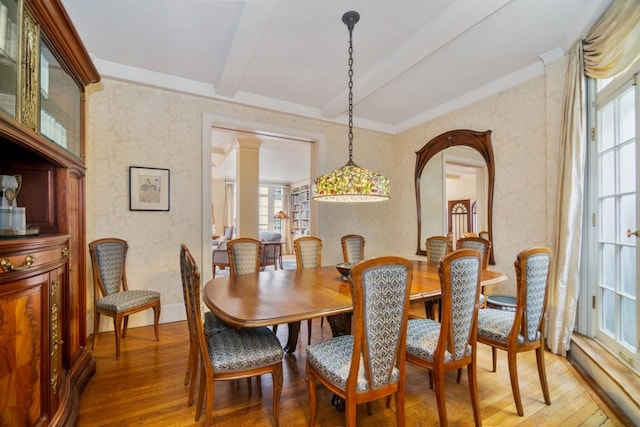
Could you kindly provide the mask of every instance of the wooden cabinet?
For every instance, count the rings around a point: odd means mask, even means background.
[[[293,238],[295,239],[299,237],[309,235],[310,233],[310,189],[309,185],[301,185],[303,186],[293,188],[291,192],[292,224],[292,230]]]
[[[22,185],[17,197],[17,206],[26,208],[26,224],[38,227],[39,235],[0,236],[0,393],[0,425],[22,426],[41,425],[72,425],[76,422],[80,392],[95,370],[95,363],[86,347],[86,276],[84,128],[84,95],[86,86],[99,80],[98,74],[59,0],[0,0],[0,30],[3,15],[10,16],[10,28],[15,23],[15,35],[0,41],[0,175],[21,175]],[[9,52],[1,48],[15,45]]]

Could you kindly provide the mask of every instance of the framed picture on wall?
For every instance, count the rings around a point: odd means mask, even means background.
[[[129,208],[133,211],[170,211],[170,169],[140,167],[136,166],[129,166]]]

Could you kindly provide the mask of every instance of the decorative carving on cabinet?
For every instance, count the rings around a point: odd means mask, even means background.
[[[63,343],[59,336],[58,311],[58,280],[53,280],[51,284],[50,291],[51,310],[50,315],[50,345],[51,351],[50,355],[51,367],[51,373],[50,382],[51,390],[54,395],[57,394],[58,386],[59,347]]]
[[[39,26],[30,13],[25,7],[23,17],[23,37],[25,41],[22,63],[22,77],[24,80],[23,89],[21,115],[21,122],[32,130],[37,131],[39,108],[39,77],[38,73],[39,67]]]

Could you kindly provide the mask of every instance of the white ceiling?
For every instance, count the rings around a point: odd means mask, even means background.
[[[348,10],[356,10],[362,15],[353,32],[354,60],[354,125],[393,134],[542,74],[544,65],[564,55],[586,32],[613,0],[322,0],[111,0],[107,1],[61,0],[102,75],[339,123],[346,123],[347,102],[348,30],[340,18]]]

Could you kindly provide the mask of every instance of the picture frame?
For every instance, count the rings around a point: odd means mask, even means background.
[[[132,211],[170,211],[170,169],[134,166],[129,166],[129,209]]]

